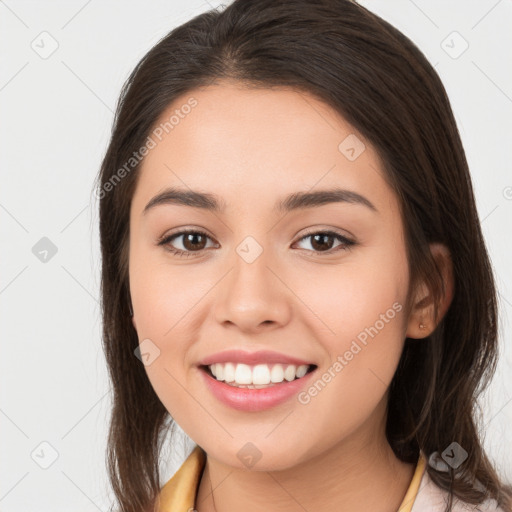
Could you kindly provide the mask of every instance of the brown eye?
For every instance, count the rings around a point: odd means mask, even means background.
[[[163,238],[158,244],[164,246],[169,251],[175,255],[188,257],[201,252],[207,248],[206,246],[208,239],[212,240],[206,233],[196,230],[189,230],[176,233]],[[299,242],[307,239],[311,239],[311,244],[312,249],[305,249],[318,253],[328,253],[330,254],[339,250],[347,250],[357,242],[351,240],[340,234],[332,231],[320,231],[308,234],[301,238]],[[340,244],[334,245],[337,240]],[[181,239],[180,243],[175,242]],[[181,248],[175,245],[181,246]]]
[[[206,241],[206,237],[199,233],[188,233],[183,235],[183,245],[186,250],[190,250],[192,251],[196,250],[200,250],[204,248]]]
[[[182,231],[168,236],[162,239],[158,244],[166,247],[171,252],[179,256],[188,256],[194,253],[198,253],[206,249],[207,240],[211,238],[206,233],[196,230],[191,230],[187,231]]]
[[[314,249],[322,251],[325,250],[330,250],[334,244],[334,237],[330,234],[319,234],[311,235],[311,244]]]
[[[355,242],[338,233],[330,231],[321,231],[308,234],[300,239],[300,242],[307,239],[311,239],[310,244],[314,252],[335,252],[338,250],[346,250],[355,244]],[[333,245],[337,239],[341,243],[336,246]]]

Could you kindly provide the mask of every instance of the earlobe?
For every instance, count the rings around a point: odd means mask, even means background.
[[[431,252],[441,273],[444,285],[444,294],[442,295],[438,304],[438,317],[435,318],[434,301],[430,291],[427,287],[425,283],[421,283],[415,295],[415,299],[409,317],[406,337],[417,339],[421,339],[430,335],[435,329],[446,313],[452,301],[454,292],[454,282],[452,261],[450,253],[446,246],[438,243],[430,244]]]
[[[427,337],[433,330],[433,318],[432,311],[433,307],[432,300],[430,293],[425,283],[421,283],[416,292],[412,308],[409,316],[406,337],[410,338],[419,339]]]

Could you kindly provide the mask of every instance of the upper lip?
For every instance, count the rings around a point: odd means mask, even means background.
[[[313,363],[291,356],[272,351],[262,350],[263,351],[249,352],[236,349],[232,349],[216,353],[206,357],[198,363],[198,366],[208,366],[217,363],[225,363],[230,362],[237,363],[241,363],[249,365],[264,364],[274,364],[285,363],[298,366],[303,365],[311,365]]]

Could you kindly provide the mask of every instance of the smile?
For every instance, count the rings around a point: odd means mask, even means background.
[[[300,392],[310,379],[317,367],[316,365],[270,364],[263,364],[249,365],[241,363],[226,362],[200,366],[199,368],[207,387],[214,396],[224,404],[232,408],[243,411],[261,411],[281,404]]]
[[[240,387],[256,388],[256,389],[270,386],[281,383],[285,380],[292,381],[298,378],[302,378],[314,365],[273,364],[274,365],[265,364],[249,365],[241,363],[225,362],[227,363],[218,363],[208,366],[209,371],[217,381],[223,381],[230,385]]]

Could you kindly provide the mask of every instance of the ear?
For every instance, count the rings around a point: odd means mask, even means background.
[[[454,287],[453,268],[450,253],[446,246],[438,243],[430,244],[431,252],[441,273],[445,288],[445,292],[438,304],[438,318],[434,318],[434,301],[429,289],[424,282],[420,283],[414,293],[414,299],[408,321],[406,336],[410,338],[420,339],[429,336],[435,329],[446,313],[453,299]]]

